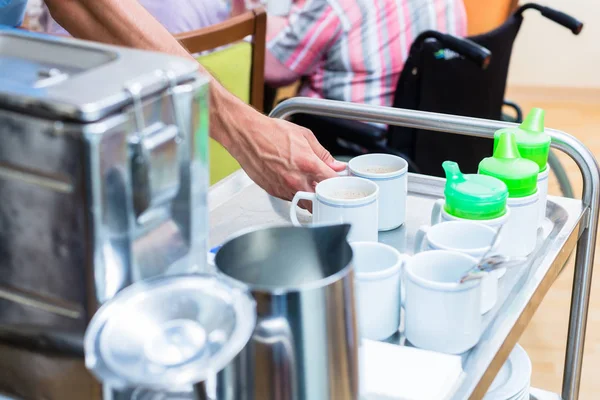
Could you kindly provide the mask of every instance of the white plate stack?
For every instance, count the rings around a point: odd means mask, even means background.
[[[531,379],[532,367],[531,362],[526,352],[521,346],[517,344],[511,353],[508,359],[501,369],[493,382],[483,400],[528,400],[531,383]]]

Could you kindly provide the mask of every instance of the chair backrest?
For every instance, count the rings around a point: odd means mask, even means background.
[[[264,84],[264,68],[266,45],[266,14],[263,8],[257,8],[232,18],[222,23],[194,31],[180,34],[175,36],[184,47],[193,54],[216,50],[207,54],[198,56],[198,60],[225,88],[244,101],[261,112],[263,108]],[[238,170],[240,166],[237,162],[221,145],[211,138],[209,143],[210,159],[210,185],[214,184]],[[247,36],[253,37],[251,43],[244,41]]]
[[[263,104],[264,82],[264,69],[266,46],[266,22],[267,16],[264,8],[256,8],[252,10],[231,18],[219,24],[193,31],[174,35],[178,40],[190,53],[194,54],[217,49],[221,47],[234,44],[243,40],[248,36],[252,36],[251,67],[249,103],[258,110],[262,112]],[[227,82],[221,82],[226,86]],[[218,75],[218,71],[213,71]]]
[[[509,16],[514,12],[518,5],[519,0],[463,0],[464,2],[467,15],[467,20],[468,24],[467,28],[469,36],[477,35],[488,32],[502,25]]]

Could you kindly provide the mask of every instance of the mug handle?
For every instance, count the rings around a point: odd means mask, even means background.
[[[295,195],[291,203],[290,212],[290,218],[294,226],[303,226],[298,219],[296,207],[298,206],[299,201],[304,200],[311,201],[313,204],[313,211],[314,209],[314,205],[316,201],[316,194],[314,193],[299,191]]]
[[[431,224],[432,226],[437,224],[441,222],[441,216],[443,208],[445,201],[444,199],[439,199],[434,203],[431,215]]]
[[[339,177],[346,177],[351,176],[348,164],[346,164],[346,168],[344,170],[337,173]]]
[[[425,225],[422,225],[418,230],[415,235],[415,239],[414,254],[416,254],[422,251],[425,239],[426,236],[430,229],[430,227]]]
[[[403,308],[405,307],[406,297],[405,273],[405,269],[407,263],[411,257],[407,255],[403,254],[401,260],[400,281],[400,289],[401,307]]]

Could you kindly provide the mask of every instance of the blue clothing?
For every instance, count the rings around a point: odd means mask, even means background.
[[[21,26],[25,13],[27,2],[27,0],[0,0],[0,25],[5,25],[13,27]]]

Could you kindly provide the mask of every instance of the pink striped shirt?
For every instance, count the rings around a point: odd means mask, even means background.
[[[413,40],[424,30],[436,30],[458,36],[466,36],[466,13],[462,0],[308,0],[293,10],[286,27],[268,43],[268,50],[289,69],[306,78],[299,94],[305,96],[388,106],[392,104],[395,89]]]

